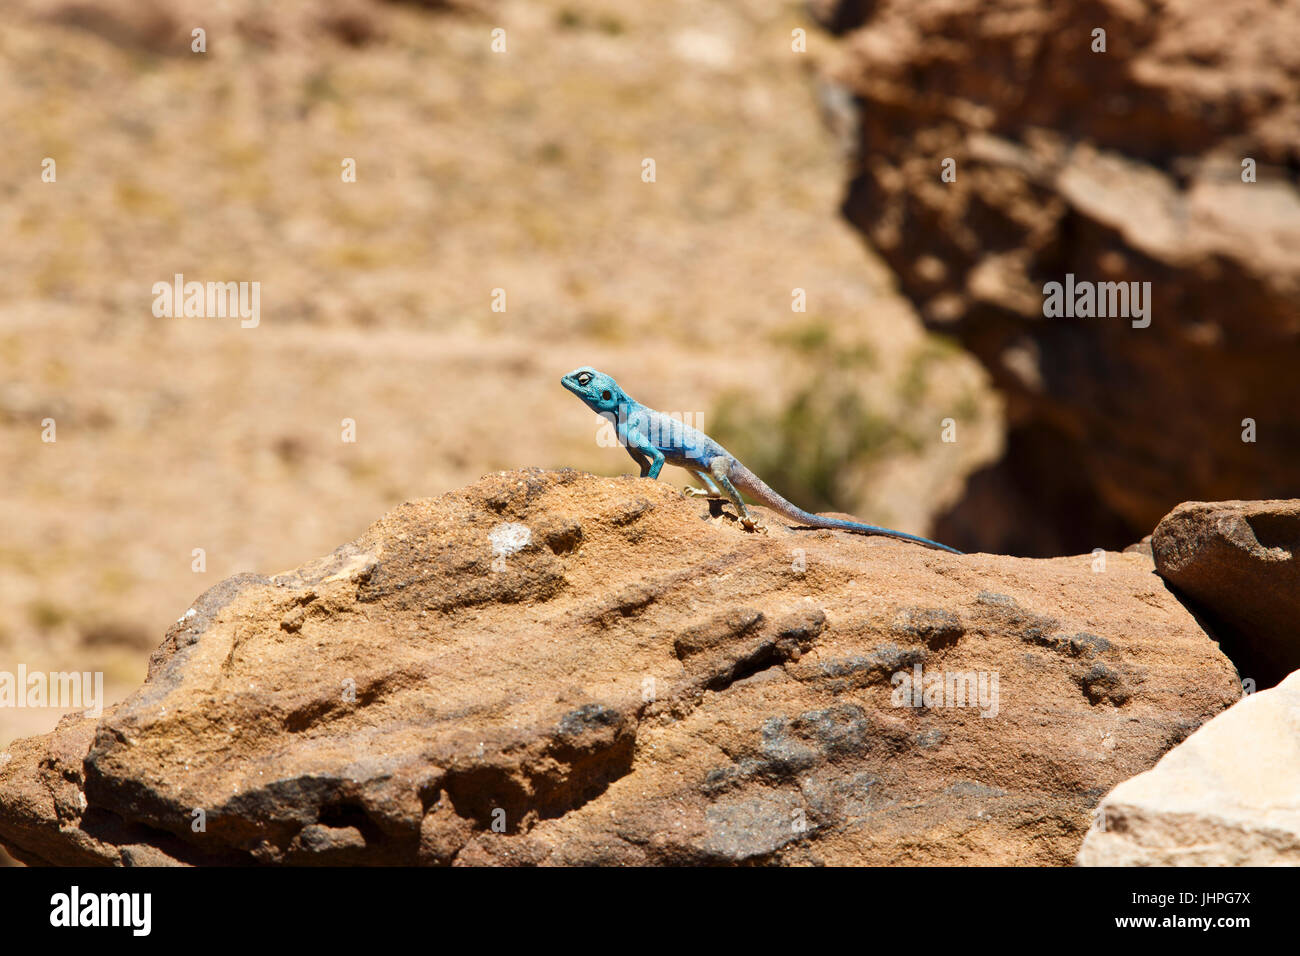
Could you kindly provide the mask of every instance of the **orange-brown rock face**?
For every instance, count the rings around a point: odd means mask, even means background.
[[[1160,521],[1151,539],[1156,571],[1199,616],[1235,662],[1243,678],[1250,678],[1259,689],[1273,686],[1300,668],[1300,499],[1262,501],[1185,502]]]
[[[847,34],[842,80],[860,100],[859,157],[844,209],[896,272],[930,328],[952,335],[984,363],[1008,401],[1009,429],[1006,457],[971,481],[965,500],[933,530],[954,545],[1029,555],[1072,553],[1134,541],[1182,499],[1283,498],[1300,485],[1300,403],[1296,402],[1295,370],[1300,361],[1300,7],[1263,0],[1021,3],[1016,0],[890,0],[868,3],[819,4],[824,21]],[[1126,283],[1144,294],[1144,317],[1047,318],[1044,289],[1069,277],[1090,283]]]
[[[760,508],[767,534],[748,533],[662,482],[535,470],[493,474],[456,493],[399,506],[354,543],[285,575],[235,577],[205,593],[166,635],[141,689],[98,721],[68,717],[53,734],[16,742],[0,765],[0,840],[24,861],[55,863],[495,863],[1070,864],[1098,800],[1240,697],[1235,671],[1138,553],[1032,560],[982,555],[953,556],[891,540],[787,528]]]

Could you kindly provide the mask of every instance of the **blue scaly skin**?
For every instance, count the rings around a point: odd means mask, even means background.
[[[929,539],[871,525],[817,515],[798,508],[776,493],[713,439],[693,427],[635,401],[609,376],[589,367],[579,368],[562,377],[562,385],[598,414],[615,421],[620,442],[640,467],[642,477],[657,479],[665,462],[688,470],[704,485],[704,489],[686,488],[686,494],[729,500],[738,512],[742,525],[749,531],[759,527],[748,512],[741,496],[742,491],[798,525],[892,537],[956,554],[961,552]]]

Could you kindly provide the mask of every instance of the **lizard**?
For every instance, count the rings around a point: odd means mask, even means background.
[[[736,510],[742,526],[750,532],[760,528],[742,500],[741,491],[800,526],[891,537],[956,554],[963,553],[931,539],[872,525],[819,515],[802,510],[778,494],[711,437],[684,422],[643,405],[626,393],[611,376],[590,367],[580,367],[562,377],[561,384],[599,415],[615,424],[620,442],[640,468],[641,476],[657,480],[665,462],[688,470],[704,487],[683,489],[685,495],[729,500]]]

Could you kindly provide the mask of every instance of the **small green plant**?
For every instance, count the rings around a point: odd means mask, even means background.
[[[874,368],[878,362],[875,351],[869,343],[859,342],[850,345],[836,342],[832,323],[823,317],[814,315],[802,323],[780,331],[771,336],[772,341],[776,344],[837,368],[848,370],[853,369]]]
[[[34,626],[41,631],[53,630],[68,620],[69,616],[64,608],[46,599],[38,599],[30,603],[28,610],[29,617]]]
[[[868,342],[839,342],[834,324],[819,316],[811,316],[804,322],[772,335],[774,342],[797,353],[804,383],[783,408],[764,412],[752,394],[724,394],[713,414],[711,433],[742,461],[790,499],[813,511],[852,511],[857,503],[850,499],[848,483],[869,463],[894,455],[917,455],[925,449],[925,438],[910,427],[872,409],[861,383],[861,373],[878,365],[876,353]],[[931,338],[916,350],[896,386],[906,408],[923,402],[935,369],[959,350],[952,343]],[[966,395],[962,415],[969,415],[973,399]]]
[[[830,377],[818,377],[814,383],[800,390],[786,407],[773,414],[753,410],[752,396],[725,395],[713,417],[715,437],[783,495],[814,511],[841,510],[850,507],[840,483],[853,467],[886,453],[906,438],[888,419],[873,413],[849,380],[843,386],[829,387]]]

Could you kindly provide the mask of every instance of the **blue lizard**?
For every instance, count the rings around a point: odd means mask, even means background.
[[[688,488],[683,490],[689,495],[731,500],[746,530],[753,530],[758,526],[746,509],[741,491],[799,525],[893,537],[956,554],[962,552],[926,538],[871,525],[817,515],[803,510],[781,497],[709,436],[677,419],[642,405],[630,397],[611,377],[590,367],[579,368],[562,377],[561,384],[599,415],[615,422],[619,440],[640,468],[642,477],[657,479],[665,462],[684,468],[704,484],[704,489]]]

